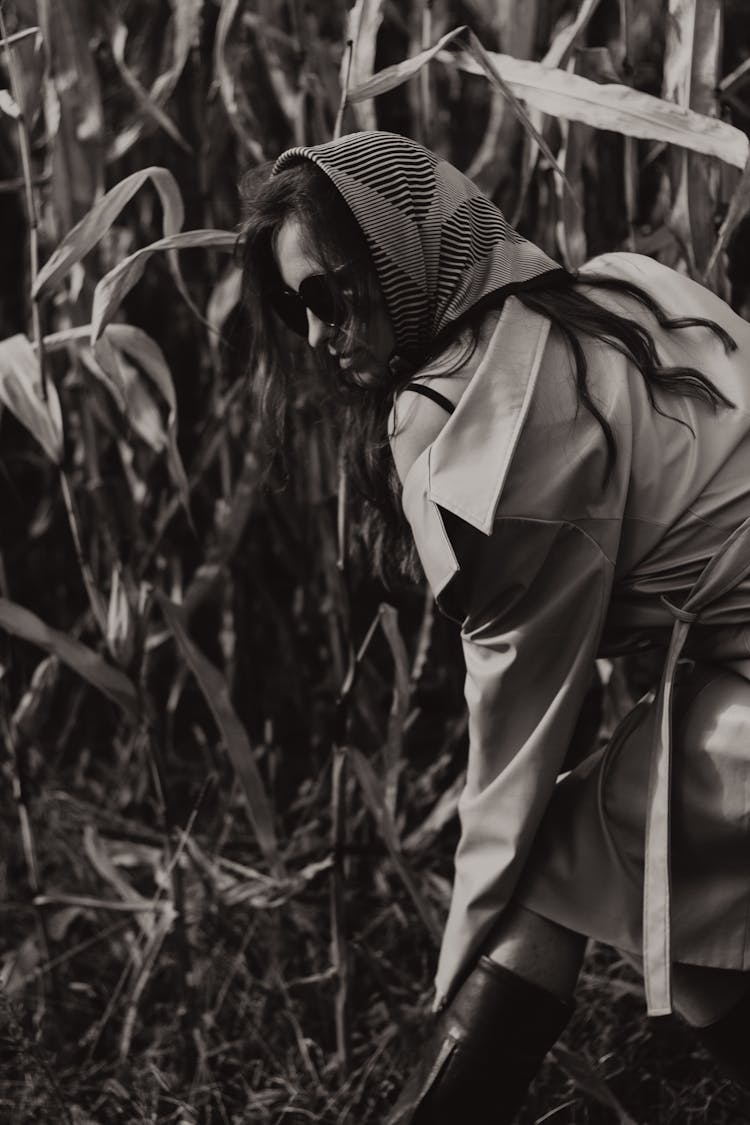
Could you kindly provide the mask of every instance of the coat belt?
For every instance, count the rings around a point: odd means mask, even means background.
[[[700,575],[683,604],[679,607],[661,598],[675,619],[655,705],[655,722],[651,749],[645,837],[643,923],[643,953],[645,986],[648,1014],[652,1016],[669,1014],[672,1010],[671,965],[670,794],[672,755],[672,697],[677,665],[690,627],[705,609],[739,584],[750,572],[750,516],[728,538],[713,556]]]

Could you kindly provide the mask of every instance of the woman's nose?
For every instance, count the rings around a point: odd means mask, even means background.
[[[332,335],[332,327],[324,322],[312,312],[309,308],[307,311],[308,333],[307,337],[309,346],[313,348],[321,346]]]

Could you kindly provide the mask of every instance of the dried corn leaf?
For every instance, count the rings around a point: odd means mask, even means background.
[[[49,65],[49,74],[46,82],[45,101],[49,111],[47,125],[52,142],[52,198],[54,218],[59,230],[67,232],[103,190],[103,142],[104,126],[100,87],[90,43],[90,12],[83,0],[66,0],[65,4],[50,0],[39,0],[38,9]]]
[[[152,935],[148,938],[140,955],[140,965],[133,979],[127,1001],[127,1005],[119,1042],[119,1059],[124,1062],[129,1052],[139,1003],[153,971],[163,944],[174,922],[174,914],[160,914]]]
[[[593,129],[579,122],[561,121],[562,146],[559,160],[572,186],[573,195],[563,192],[556,183],[559,213],[558,230],[558,242],[565,266],[573,271],[578,268],[588,259],[588,248],[585,224],[584,172],[587,168],[596,171],[597,152]],[[568,64],[569,71],[599,82],[606,81],[614,77],[613,63],[608,48],[581,48]]]
[[[43,961],[43,954],[37,934],[33,934],[26,938],[19,946],[4,953],[0,959],[0,989],[4,996],[13,996],[21,992],[28,982],[36,978],[39,968]]]
[[[600,1077],[584,1056],[558,1043],[552,1049],[551,1053],[558,1063],[579,1088],[596,1101],[614,1112],[620,1125],[638,1125],[634,1118],[629,1115],[605,1080]]]
[[[342,90],[347,86],[351,88],[361,85],[373,75],[378,33],[384,19],[385,0],[356,0],[347,17],[346,40],[352,44],[352,51],[350,65],[345,51],[342,61],[340,78]],[[376,109],[372,100],[358,103],[355,112],[357,124],[360,129],[377,129]]]
[[[428,846],[446,825],[450,823],[457,814],[458,802],[465,785],[465,773],[463,771],[448,789],[443,790],[428,816],[404,840],[403,844],[404,850],[418,852]]]
[[[616,84],[600,84],[558,69],[548,69],[540,63],[514,59],[507,55],[491,54],[494,64],[516,96],[526,104],[557,118],[564,118],[630,136],[673,144],[720,159],[735,167],[744,168],[750,149],[750,142],[742,131],[718,119],[683,109],[660,98]],[[444,54],[445,61],[454,61],[463,71],[478,74],[483,71],[468,51],[455,56]],[[398,84],[389,73],[387,89]]]
[[[38,357],[26,335],[19,334],[0,341],[0,400],[39,443],[53,462],[59,465],[63,457],[63,427],[61,407],[56,389],[51,380],[47,380],[47,401],[42,398],[42,380]]]
[[[519,135],[519,123],[502,95],[496,94],[492,99],[488,123],[484,136],[466,173],[488,195],[493,196],[504,179],[515,178],[514,151]],[[503,51],[517,58],[529,58],[533,56],[539,13],[539,0],[527,0],[520,8],[514,0],[498,0],[490,6],[490,21],[496,28]]]
[[[430,48],[400,63],[385,69],[350,93],[349,101],[357,102],[388,91],[402,84],[421,70],[432,59],[442,54],[446,60],[453,62],[456,56],[444,49],[460,37],[468,40],[468,48],[459,55],[459,59],[469,59],[472,73],[482,74],[502,92],[527,132],[536,142],[553,167],[562,175],[556,160],[547,143],[535,127],[523,105],[504,76],[502,67],[498,66],[497,60],[505,57],[486,51],[474,33],[465,24],[445,34]]]
[[[705,278],[710,276],[717,262],[720,255],[738,224],[750,208],[750,158],[740,181],[733,194],[727,214],[719,231],[715,245],[705,271]]]
[[[357,748],[352,748],[346,753],[359,782],[365,801],[377,824],[392,861],[421,918],[424,923],[428,933],[435,943],[439,943],[441,930],[434,917],[431,909],[421,894],[402,855],[396,828],[386,803],[384,790],[366,757]]]
[[[305,103],[308,85],[300,71],[300,44],[294,39],[279,33],[273,26],[275,14],[267,3],[261,5],[261,12],[255,16],[251,13],[243,13],[243,25],[254,35],[257,46],[257,58],[265,69],[266,75],[265,80],[275,96],[276,104],[285,118],[296,144],[305,143]],[[327,61],[326,72],[331,73],[331,63]]]
[[[194,230],[172,234],[136,251],[119,263],[98,282],[94,294],[91,319],[91,342],[93,347],[119,308],[123,299],[140,279],[150,258],[156,253],[166,252],[171,255],[179,249],[194,248],[211,248],[233,251],[237,242],[237,235],[233,232],[217,230]],[[193,311],[197,311],[182,280],[178,265],[175,280],[179,277],[178,287],[181,294]]]
[[[11,727],[14,737],[27,741],[34,739],[49,716],[53,699],[60,677],[60,661],[53,655],[44,658],[35,668],[28,688],[24,693],[14,711],[11,720]]]
[[[28,129],[32,132],[43,105],[45,70],[45,60],[42,38],[38,28],[34,27],[8,38],[8,45],[13,44],[15,58],[18,64],[16,69],[24,117]]]
[[[133,684],[123,672],[107,663],[100,655],[73,638],[47,625],[29,610],[4,598],[0,598],[0,627],[56,656],[85,680],[113,701],[131,718],[137,717],[138,709],[136,692]]]
[[[565,66],[580,34],[585,29],[599,4],[599,0],[582,0],[577,14],[574,20],[560,31],[554,38],[542,61],[542,65],[552,68],[557,68]]]
[[[222,334],[226,321],[240,300],[242,284],[242,272],[236,265],[230,265],[224,274],[215,285],[208,300],[206,311],[206,321],[210,330],[209,337],[209,343],[215,362],[218,362],[219,348],[222,342]]]
[[[404,732],[409,709],[410,695],[410,674],[408,656],[403,637],[399,628],[397,611],[393,606],[385,604],[380,607],[380,622],[394,660],[394,684],[385,745],[385,769],[384,792],[385,805],[391,817],[395,819],[396,809],[398,776],[403,754]]]
[[[167,453],[167,463],[171,478],[177,489],[184,508],[189,514],[189,486],[177,443],[178,433],[177,398],[172,376],[164,354],[156,341],[140,328],[127,324],[113,323],[106,328],[105,337],[120,351],[136,362],[158,389],[169,407],[164,434],[164,442]],[[93,351],[99,359],[100,340]]]
[[[599,3],[599,0],[582,0],[578,13],[572,21],[561,28],[554,37],[540,65],[550,68],[565,68],[578,38],[585,29]],[[526,147],[523,172],[515,214],[520,214],[535,168],[539,150],[536,144],[529,142]],[[529,106],[530,116],[536,128],[542,133],[544,125],[544,116],[542,111]],[[571,193],[572,198],[577,200],[579,196],[575,188]],[[521,57],[517,51],[504,52],[516,57]],[[571,72],[576,72],[578,68],[574,66],[566,69]]]
[[[112,55],[124,84],[130,91],[143,114],[149,118],[185,151],[192,152],[191,146],[186,141],[175,123],[163,109],[161,104],[147,91],[127,64],[125,54],[128,30],[124,23],[117,21],[114,28],[111,41]],[[128,149],[136,138],[132,136],[132,129],[124,147],[122,142],[113,149],[118,156]]]
[[[258,138],[262,133],[245,98],[240,104],[241,87],[237,77],[246,50],[241,43],[232,43],[231,35],[240,10],[239,0],[222,0],[215,35],[214,66],[221,96],[230,123],[243,146],[257,164],[265,160],[265,152]]]
[[[174,176],[167,169],[153,166],[134,173],[118,183],[68,232],[38,274],[32,292],[33,299],[38,299],[41,295],[54,289],[71,268],[92,250],[111,227],[123,209],[143,184],[150,180],[158,192],[163,208],[163,230],[165,237],[180,232],[184,218],[184,209],[181,194]],[[179,268],[174,258],[173,265],[179,277]]]
[[[144,383],[137,369],[114,345],[111,339],[106,336],[97,342],[95,357],[87,347],[81,350],[81,358],[87,369],[111,390],[122,413],[135,433],[156,453],[161,453],[166,447],[167,437],[159,408],[148,388]]]
[[[134,920],[147,937],[152,937],[156,927],[156,911],[151,910],[152,901],[137,890],[117,868],[94,826],[87,824],[84,829],[83,838],[84,851],[91,865],[102,880],[107,883],[126,907],[132,909]]]
[[[231,703],[228,686],[220,671],[200,652],[187,633],[184,610],[158,591],[156,598],[171,632],[185,661],[193,673],[220,731],[232,764],[245,794],[250,821],[262,850],[275,874],[283,875],[283,865],[279,852],[273,820],[273,812],[246,732]]]
[[[669,0],[664,67],[664,96],[683,108],[714,116],[718,110],[716,91],[720,74],[722,34],[722,0]],[[714,240],[714,216],[719,190],[719,169],[703,157],[683,152],[675,155],[673,207],[668,224],[681,242],[692,272],[703,272],[709,260]]]
[[[172,58],[171,65],[155,79],[149,91],[145,91],[149,106],[161,110],[173,93],[187,62],[191,49],[199,43],[201,18],[204,0],[172,0]],[[127,127],[115,138],[108,151],[107,156],[109,160],[114,161],[124,155],[140,137],[147,122],[141,118]]]

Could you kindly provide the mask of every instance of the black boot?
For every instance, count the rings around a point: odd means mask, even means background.
[[[712,1024],[702,1028],[693,1028],[703,1045],[716,1060],[727,1075],[750,1093],[750,991],[747,991],[737,1003],[723,1016]]]
[[[567,1023],[573,1011],[573,1003],[565,1003],[541,987],[528,982],[484,955],[459,989],[451,1004],[436,1017],[436,1026],[415,1073],[411,1077],[386,1125],[509,1125],[523,1101],[526,1092],[543,1059]]]

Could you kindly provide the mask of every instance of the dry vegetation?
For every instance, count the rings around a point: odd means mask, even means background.
[[[250,408],[234,249],[240,173],[290,145],[373,124],[418,136],[468,170],[530,237],[572,266],[607,248],[636,248],[704,278],[743,311],[750,287],[744,226],[750,110],[750,33],[744,0],[404,0],[336,0],[5,0],[2,12],[0,393],[2,404],[0,599],[2,759],[0,994],[0,1120],[15,1125],[172,1122],[262,1125],[381,1121],[419,1040],[449,886],[465,737],[460,656],[453,626],[434,616],[423,590],[404,586],[385,595],[357,564],[341,569],[336,444],[302,353],[289,352],[301,376],[289,420],[289,480],[274,463],[262,488],[265,455]],[[586,963],[576,1020],[535,1086],[524,1123],[724,1123],[750,1121],[750,1113],[676,1020],[646,1024],[638,978],[611,954],[595,948]],[[610,689],[593,692],[578,735],[587,746],[608,727],[630,689],[620,668]]]

